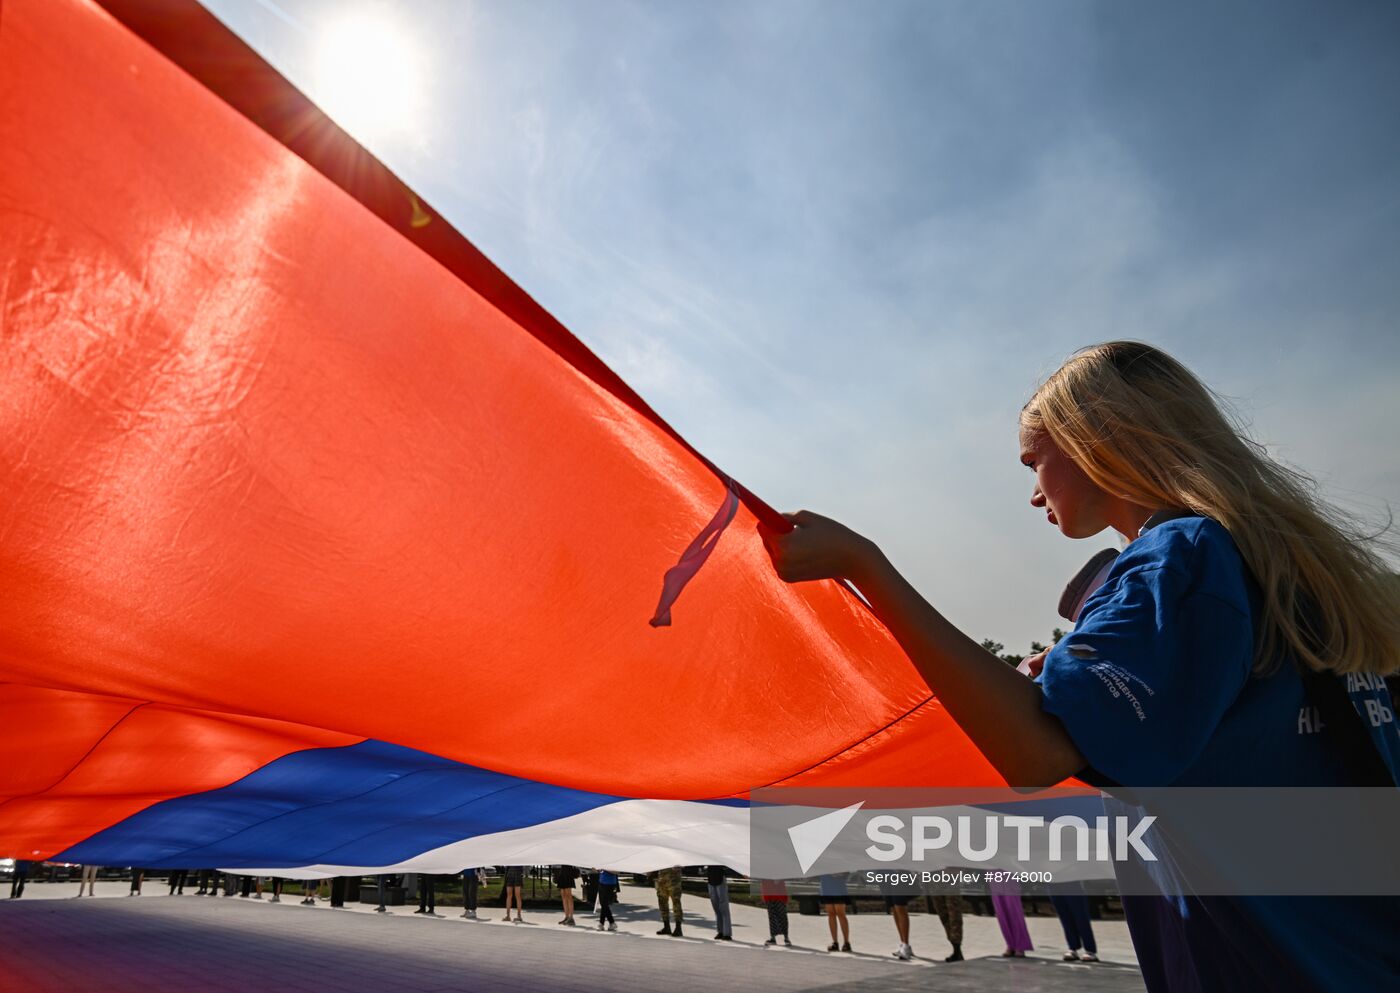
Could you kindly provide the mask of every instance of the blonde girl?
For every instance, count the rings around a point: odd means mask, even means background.
[[[1034,393],[1020,415],[1020,458],[1035,477],[1030,503],[1068,538],[1087,538],[1112,527],[1127,543],[1099,589],[1083,605],[1073,635],[1047,651],[1038,680],[1027,679],[952,625],[919,595],[872,542],[832,520],[804,511],[789,516],[793,531],[763,536],[778,575],[790,582],[832,578],[848,579],[860,590],[954,718],[1013,787],[1045,787],[1075,776],[1102,786],[1305,786],[1394,784],[1400,744],[1384,677],[1400,669],[1400,587],[1378,553],[1377,541],[1318,498],[1310,480],[1273,460],[1226,415],[1210,390],[1180,363],[1151,345],[1119,340],[1076,353]],[[1148,990],[1337,989],[1381,988],[1400,974],[1400,907],[1394,899],[1236,897],[1124,899]],[[1346,719],[1318,720],[1320,706]]]

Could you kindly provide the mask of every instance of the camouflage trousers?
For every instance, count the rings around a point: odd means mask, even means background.
[[[961,897],[955,893],[951,895],[937,895],[932,897],[935,909],[943,926],[949,942],[954,945],[961,945],[963,937],[963,920],[961,902]]]
[[[664,923],[670,923],[671,911],[668,907],[668,901],[674,909],[674,915],[678,923],[682,918],[682,884],[680,870],[673,868],[659,871],[656,878],[656,889],[661,916]]]

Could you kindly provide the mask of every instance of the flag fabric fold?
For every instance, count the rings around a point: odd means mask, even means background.
[[[609,370],[425,204],[195,3],[5,0],[0,27],[0,564],[0,855],[151,865],[381,867],[448,850],[474,864],[518,858],[627,865],[744,860],[737,831],[749,790],[773,784],[988,785],[1002,781],[950,719],[871,611],[836,583],[785,585],[773,574],[755,528],[783,520],[690,447]],[[661,579],[685,565],[671,626],[651,626]]]

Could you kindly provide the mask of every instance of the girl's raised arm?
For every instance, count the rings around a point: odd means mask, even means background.
[[[837,522],[807,511],[786,515],[796,527],[785,535],[761,529],[763,540],[779,576],[789,582],[823,579],[847,579],[859,589],[954,719],[1012,787],[1046,788],[1080,772],[1087,764],[1059,720],[1042,709],[1040,687],[976,643],[936,611],[892,565],[876,545]]]

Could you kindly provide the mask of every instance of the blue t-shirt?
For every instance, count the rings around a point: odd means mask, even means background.
[[[1059,718],[1089,766],[1081,777],[1104,786],[1358,786],[1361,762],[1344,737],[1323,722],[1291,657],[1263,677],[1252,672],[1260,594],[1227,530],[1214,520],[1193,516],[1163,522],[1130,543],[1114,563],[1103,584],[1085,603],[1073,632],[1061,639],[1047,655],[1041,678],[1044,709]],[[1149,990],[1356,990],[1400,986],[1400,898],[1228,897],[1124,897],[1125,910]],[[1346,687],[1358,712],[1371,717],[1373,735],[1396,737],[1384,681],[1355,679]]]
[[[1088,776],[1100,782],[1130,786],[1270,786],[1347,785],[1355,782],[1353,761],[1307,697],[1303,681],[1290,657],[1265,678],[1252,675],[1258,590],[1228,532],[1213,520],[1195,516],[1166,521],[1134,540],[1115,561],[1102,586],[1086,601],[1073,632],[1060,640],[1047,655],[1041,678],[1044,709],[1058,717],[1089,764]],[[1373,678],[1348,680],[1353,702],[1364,711],[1367,697],[1377,721],[1388,718],[1392,738],[1395,727],[1383,681]]]

